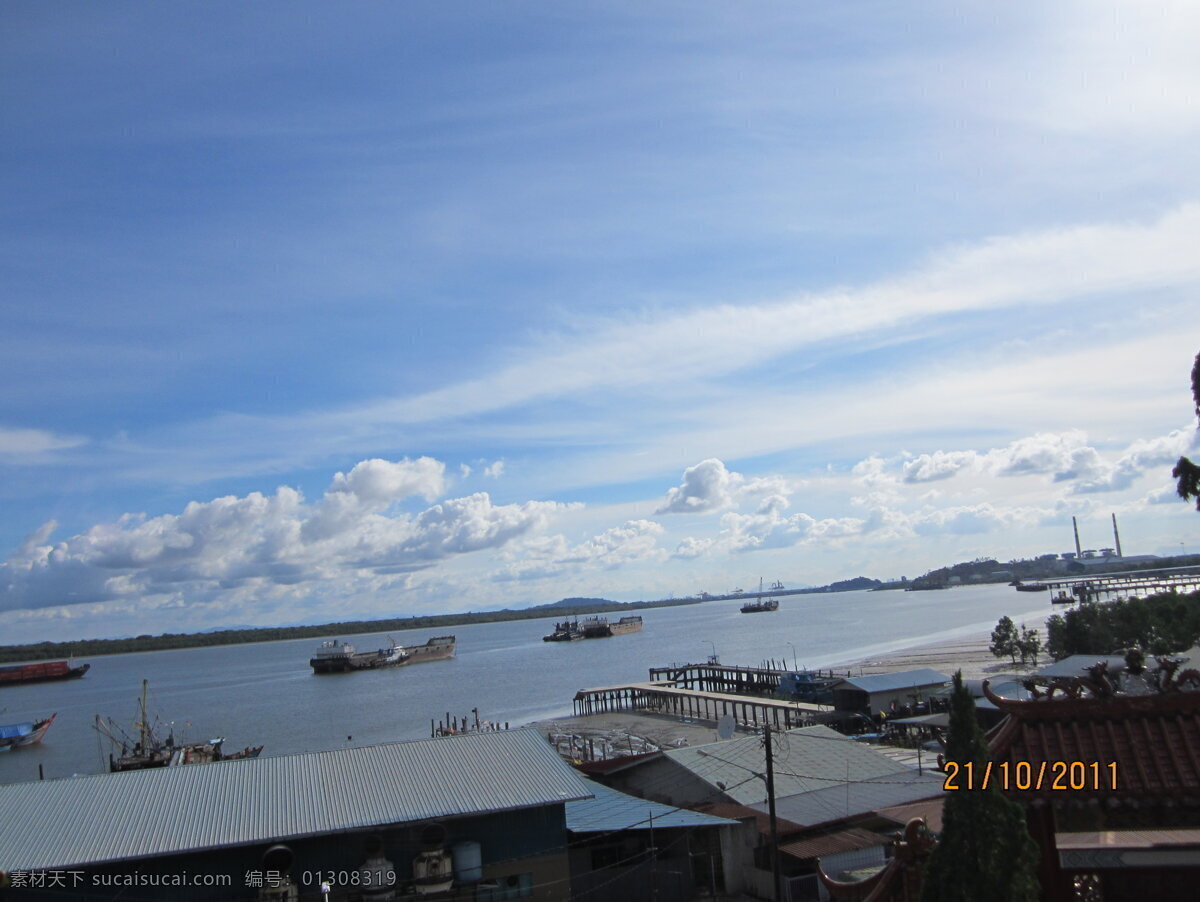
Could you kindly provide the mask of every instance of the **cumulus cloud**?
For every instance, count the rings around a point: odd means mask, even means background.
[[[960,472],[970,470],[1000,477],[1044,475],[1056,482],[1069,483],[1069,491],[1083,494],[1124,490],[1151,468],[1172,464],[1180,456],[1196,448],[1200,434],[1196,430],[1180,429],[1163,436],[1133,442],[1115,461],[1107,460],[1100,450],[1089,444],[1085,432],[1075,430],[1059,433],[1040,433],[1016,440],[1005,447],[984,451],[966,450],[925,453],[906,459],[902,465],[903,482],[913,484],[948,479]],[[855,472],[864,474],[860,480],[879,482],[884,479],[883,462],[876,458],[868,458],[855,467]]]
[[[390,510],[395,502],[414,497],[428,497],[443,489],[443,464],[428,458],[397,461],[369,460],[335,476],[321,500],[311,505],[294,489],[282,486],[272,495],[257,493],[189,503],[182,512],[153,518],[133,513],[52,544],[53,522],[45,524],[27,538],[0,568],[0,611],[134,598],[174,592],[188,601],[213,601],[229,590],[247,586],[293,586],[333,582],[412,571],[451,557],[500,547],[545,525],[552,515],[566,506],[552,502],[494,505],[486,492],[443,501],[414,514]]]
[[[505,464],[503,460],[498,460],[484,468],[483,472],[486,477],[493,478],[498,478],[503,475],[505,468]]]
[[[906,461],[903,465],[903,481],[907,483],[921,483],[935,481],[949,478],[970,465],[977,459],[977,455],[971,451],[945,452],[939,450],[929,454],[922,454],[915,458]]]
[[[936,535],[940,534],[967,535],[985,533],[997,527],[1011,524],[1014,515],[1010,512],[1000,510],[987,503],[970,506],[957,506],[924,512],[910,518],[910,527],[919,535]]]
[[[789,501],[781,495],[773,495],[764,500],[753,513],[726,512],[721,518],[719,535],[715,538],[689,537],[681,541],[672,556],[681,559],[690,559],[716,553],[740,553],[761,550],[791,547],[801,544],[817,544],[863,533],[870,526],[867,520],[852,517],[817,519],[805,513],[788,514]]]
[[[708,538],[687,537],[677,545],[676,550],[672,553],[672,557],[685,560],[698,558],[706,554],[713,546],[715,540]]]
[[[572,547],[563,536],[545,537],[527,542],[521,550],[510,552],[508,556],[516,559],[492,576],[495,581],[532,580],[562,575],[583,570],[614,569],[629,563],[651,560],[665,560],[667,553],[656,544],[664,529],[659,523],[645,519],[636,519],[610,529]]]
[[[720,459],[710,458],[685,469],[680,485],[669,490],[662,505],[656,510],[655,514],[680,513],[703,513],[732,507],[744,498],[771,493],[787,493],[789,486],[781,477],[748,478],[739,473],[729,470]]]
[[[730,506],[733,502],[733,490],[737,481],[737,474],[731,473],[720,459],[710,458],[684,470],[682,484],[669,490],[663,505],[654,513],[697,513],[710,511]]]

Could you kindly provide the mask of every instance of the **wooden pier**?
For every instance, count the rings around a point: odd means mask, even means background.
[[[813,704],[682,688],[668,682],[656,681],[582,690],[574,697],[574,712],[577,716],[620,711],[639,711],[665,714],[716,723],[722,716],[731,715],[739,725],[747,729],[757,729],[767,724],[783,729],[810,725],[824,719],[832,709]]]
[[[685,688],[717,693],[729,693],[741,695],[773,695],[778,690],[782,674],[797,672],[793,669],[781,669],[765,667],[730,666],[709,661],[701,664],[691,663],[650,668],[649,673],[651,682],[668,683]],[[815,677],[850,676],[849,672],[837,673],[830,671],[806,671]]]
[[[1158,593],[1174,591],[1195,591],[1200,589],[1200,566],[1189,566],[1088,575],[1080,574],[1065,577],[1036,580],[1039,584],[1047,586],[1052,594],[1052,600],[1058,600],[1059,593],[1064,593],[1074,602],[1082,598],[1097,599],[1103,596],[1119,594],[1123,597],[1143,597]]]

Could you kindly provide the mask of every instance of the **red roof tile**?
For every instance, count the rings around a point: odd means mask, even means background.
[[[1017,701],[992,698],[999,708],[1009,715],[989,740],[994,779],[1009,777],[1009,794],[1024,797],[1032,795],[1050,798],[1176,797],[1180,795],[1200,795],[1200,692],[1180,692],[1143,696]],[[1085,789],[1071,789],[1064,793],[1051,787],[1064,769],[1058,762],[1087,764]],[[1034,787],[1024,791],[1015,789],[1015,765],[1029,761]],[[1111,764],[1116,762],[1116,789],[1111,788]],[[1040,789],[1035,785],[1043,763],[1047,764]],[[1097,773],[1089,764],[1097,761],[1100,786],[1093,785]]]

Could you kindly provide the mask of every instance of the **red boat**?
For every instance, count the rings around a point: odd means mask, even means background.
[[[89,663],[73,667],[66,661],[52,661],[0,667],[0,686],[77,678],[82,677],[90,668]]]

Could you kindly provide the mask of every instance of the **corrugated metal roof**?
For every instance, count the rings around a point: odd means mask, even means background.
[[[0,786],[0,843],[6,869],[60,868],[272,841],[355,829],[564,803],[590,797],[591,786],[574,772],[533,728],[296,755],[233,761]]]
[[[905,767],[905,772],[859,781],[854,781],[776,800],[777,814],[797,824],[809,826],[833,822],[868,813],[884,808],[925,799],[942,797],[944,774],[932,771],[919,772]],[[766,804],[755,804],[755,808],[766,810]]]
[[[591,799],[569,802],[566,807],[567,830],[575,833],[606,832],[625,830],[648,830],[653,828],[692,827],[714,827],[736,825],[735,821],[685,809],[680,809],[628,795],[606,786],[588,781],[595,796]]]
[[[929,668],[922,668],[912,670],[863,676],[854,676],[843,679],[832,688],[837,689],[844,685],[849,685],[862,691],[870,693],[899,690],[907,688],[940,685],[951,681],[951,677]]]
[[[867,746],[855,742],[827,727],[818,725],[775,734],[773,739],[775,791],[777,799],[841,784],[848,780],[862,780],[910,771],[907,766],[894,761]],[[765,759],[762,737],[746,736],[708,745],[665,751],[664,756],[685,767],[738,803],[749,805],[766,801],[765,780],[757,776],[765,774]]]
[[[780,845],[779,852],[800,859],[808,859],[822,857],[842,852],[887,845],[891,839],[859,827],[852,827],[840,831],[807,838]]]

